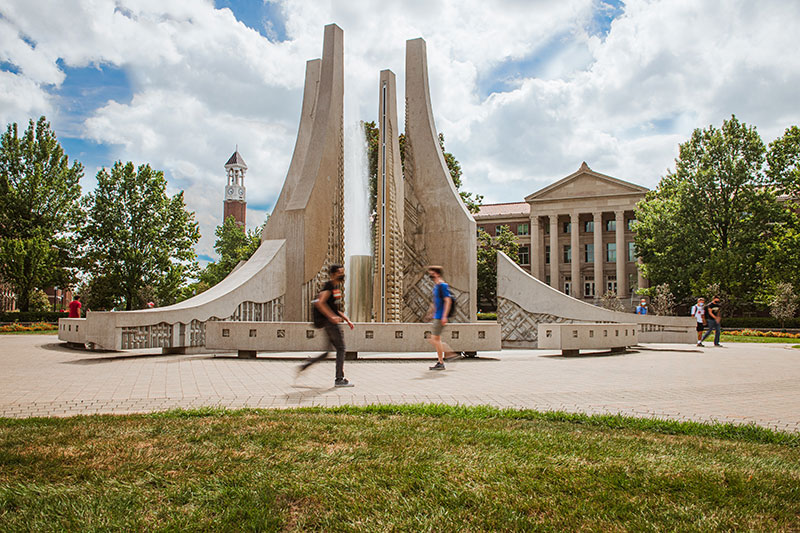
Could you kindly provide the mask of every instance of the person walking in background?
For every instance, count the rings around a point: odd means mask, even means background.
[[[334,264],[329,267],[329,279],[322,288],[317,299],[313,300],[314,312],[314,326],[324,328],[330,342],[336,350],[335,387],[350,387],[354,386],[344,376],[345,343],[340,325],[343,321],[347,323],[351,330],[355,327],[340,307],[342,296],[342,291],[341,287],[345,278],[344,268],[340,265]],[[298,371],[302,372],[314,364],[328,357],[328,352],[324,352],[318,356],[309,359],[300,365]]]
[[[705,309],[704,311],[705,302],[703,297],[700,297],[692,308],[690,314],[695,317],[696,321],[697,341],[697,346],[703,346],[702,339],[703,332],[706,326]]]
[[[69,313],[68,318],[81,318],[81,309],[82,305],[80,301],[80,295],[75,295],[73,301],[69,305]]]
[[[640,304],[640,305],[636,307],[636,314],[643,315],[647,315],[648,311],[647,303],[645,299],[641,299]]]
[[[445,353],[452,354],[452,351],[448,345],[442,342],[441,338],[442,330],[446,326],[453,303],[448,284],[443,279],[443,268],[440,266],[430,266],[427,270],[428,275],[434,283],[432,294],[432,302],[426,318],[433,320],[432,327],[432,333],[429,341],[436,350],[437,356],[437,362],[434,366],[428,367],[432,370],[445,370],[444,359]]]
[[[719,296],[714,296],[711,302],[705,306],[705,316],[707,323],[707,329],[702,338],[701,342],[707,338],[713,329],[715,334],[714,339],[714,347],[721,347],[720,341],[721,327],[721,304]]]

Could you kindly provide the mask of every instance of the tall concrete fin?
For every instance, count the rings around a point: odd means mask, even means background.
[[[377,219],[376,223],[373,298],[373,313],[377,322],[398,322],[402,321],[403,295],[403,260],[404,244],[403,235],[404,213],[404,187],[400,154],[395,75],[391,70],[384,70],[380,72],[378,121],[379,137],[377,179]]]
[[[432,112],[427,68],[426,43],[422,38],[406,41],[406,119],[405,128],[406,140],[404,149],[405,188],[403,322],[422,321],[428,309],[431,297],[432,284],[425,274],[425,265],[438,264],[445,269],[445,277],[457,299],[456,321],[470,322],[475,319],[477,310],[477,244],[476,223],[461,199],[452,181],[441,150]]]
[[[344,258],[343,186],[344,162],[343,139],[343,32],[336,24],[325,26],[322,61],[308,63],[302,116],[295,151],[283,190],[265,230],[265,239],[285,238],[287,245],[286,255],[287,259],[286,299],[284,310],[286,320],[301,321],[310,319],[310,303],[326,275],[327,266],[334,263],[343,264]]]

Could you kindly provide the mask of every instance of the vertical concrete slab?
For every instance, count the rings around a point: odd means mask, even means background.
[[[452,181],[441,150],[432,112],[427,67],[426,42],[420,38],[407,41],[406,56],[406,112],[404,160],[405,182],[404,259],[403,322],[417,322],[423,320],[431,300],[432,284],[425,274],[425,265],[440,264],[445,270],[445,277],[457,299],[456,321],[469,322],[475,320],[477,309],[477,244],[476,223],[461,199]]]
[[[379,106],[378,119],[379,139],[377,177],[377,213],[374,262],[373,313],[377,322],[400,322],[402,318],[403,296],[403,263],[404,247],[403,232],[405,200],[400,150],[398,137],[399,133],[396,94],[396,76],[391,70],[384,70],[380,72],[379,89]]]

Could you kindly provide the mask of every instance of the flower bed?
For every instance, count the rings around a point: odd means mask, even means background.
[[[0,333],[19,332],[46,331],[56,331],[59,327],[56,325],[42,322],[26,325],[16,323],[0,326]]]
[[[763,331],[744,329],[745,330],[727,331],[724,333],[727,335],[736,336],[759,337],[774,337],[779,338],[800,339],[800,333],[793,333],[774,331]]]

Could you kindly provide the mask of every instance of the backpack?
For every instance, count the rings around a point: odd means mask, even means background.
[[[317,307],[318,297],[311,302],[312,306],[312,314],[313,324],[315,328],[322,328],[327,325],[328,319]]]
[[[449,318],[453,316],[455,312],[457,306],[456,302],[456,298],[451,292],[450,294],[451,302],[451,306],[447,316]],[[436,289],[439,291],[439,295],[444,301],[444,297],[441,291],[442,284],[438,284]]]

